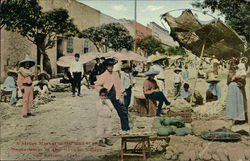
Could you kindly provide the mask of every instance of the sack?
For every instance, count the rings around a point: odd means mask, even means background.
[[[178,136],[182,136],[187,135],[192,133],[192,130],[190,128],[184,127],[183,128],[179,128],[175,129],[175,134]]]
[[[171,128],[173,127],[168,126],[167,127],[163,127],[159,128],[157,134],[160,136],[167,136],[174,133],[173,129]]]
[[[160,122],[162,122],[160,118],[156,118],[156,120],[155,118],[152,124],[152,127],[156,129],[163,127],[162,123]]]

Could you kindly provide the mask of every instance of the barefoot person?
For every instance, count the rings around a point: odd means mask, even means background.
[[[121,124],[121,129],[125,131],[129,130],[128,111],[128,110],[123,104],[123,98],[124,94],[122,90],[123,89],[120,78],[118,72],[114,72],[113,69],[115,63],[116,65],[117,61],[111,58],[105,60],[106,70],[105,72],[97,77],[97,81],[95,83],[95,87],[99,92],[101,88],[106,88],[108,91],[108,97],[111,101],[117,112],[120,118]]]
[[[31,113],[31,109],[33,104],[33,89],[32,84],[34,76],[30,68],[35,65],[35,61],[28,56],[26,56],[23,60],[19,62],[20,68],[18,74],[17,82],[18,88],[22,91],[23,103],[23,117],[26,118],[29,116],[35,116]]]
[[[110,140],[107,138],[110,136],[112,129],[112,111],[114,108],[111,102],[108,98],[108,91],[106,88],[102,88],[99,92],[99,97],[101,98],[97,101],[96,105],[97,115],[97,135],[99,143],[99,146],[105,147],[105,144],[111,146],[112,144]]]
[[[160,116],[161,114],[165,114],[162,112],[162,108],[164,102],[167,106],[171,104],[170,103],[165,96],[161,90],[160,92],[159,86],[157,84],[156,80],[154,78],[158,73],[159,75],[159,71],[154,70],[154,68],[150,68],[150,70],[144,74],[149,77],[144,81],[143,87],[143,91],[146,98],[157,101],[159,102],[157,110],[157,114],[155,115]]]

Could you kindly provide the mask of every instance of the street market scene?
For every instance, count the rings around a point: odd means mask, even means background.
[[[0,85],[1,140],[0,153],[1,160],[38,160],[131,161],[250,161],[250,125],[249,121],[250,105],[250,17],[250,1],[226,0],[159,1],[101,1],[79,0],[1,0],[0,11],[1,22]]]

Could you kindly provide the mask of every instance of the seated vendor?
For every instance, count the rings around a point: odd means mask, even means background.
[[[218,78],[217,79],[213,73],[210,73],[208,76],[207,82],[210,83],[209,87],[206,93],[206,102],[209,102],[219,100],[221,97],[221,89],[218,83],[220,80]]]
[[[68,68],[64,68],[63,71],[64,74],[62,79],[60,79],[60,83],[71,83],[72,81],[72,77],[70,71],[69,73],[69,68],[67,67]]]
[[[42,97],[43,97],[47,94],[49,94],[49,83],[48,81],[50,77],[46,72],[40,72],[42,73],[38,74],[38,82],[37,84],[38,88],[37,88],[39,96]]]
[[[155,79],[154,78],[158,73],[159,75],[159,71],[154,70],[154,68],[150,68],[150,70],[144,74],[149,77],[144,81],[143,88],[143,90],[145,97],[152,100],[157,101],[159,102],[157,110],[157,116],[161,116],[159,115],[164,114],[162,111],[163,102],[164,104],[165,102],[166,106],[170,105],[170,103],[165,96],[160,90],[157,84]]]
[[[17,98],[17,88],[16,83],[17,75],[17,71],[13,70],[9,70],[7,74],[8,75],[4,82],[3,86],[3,90],[6,91],[11,91],[12,93],[10,101],[11,106],[12,105],[14,105],[17,101],[16,96]]]
[[[191,95],[191,91],[189,89],[189,84],[188,83],[184,83],[183,88],[185,88],[181,90],[179,98],[181,98],[187,100],[187,98]]]

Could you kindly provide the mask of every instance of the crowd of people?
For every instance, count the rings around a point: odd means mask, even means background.
[[[112,122],[111,124],[112,111],[115,109],[120,119],[121,130],[126,131],[130,130],[128,111],[131,102],[132,90],[135,84],[134,76],[132,66],[126,61],[123,63],[120,71],[114,71],[114,67],[117,62],[114,58],[96,58],[96,63],[89,76],[90,83],[99,93],[99,98],[96,103],[97,115],[97,135],[100,146],[112,145],[108,137],[112,130]],[[23,113],[23,117],[36,116],[31,112],[34,96],[33,92],[37,91],[40,97],[49,93],[49,81],[50,77],[45,71],[38,74],[38,81],[35,89],[33,89],[35,76],[31,69],[35,65],[35,61],[28,56],[19,62],[20,67],[18,71],[12,70],[8,70],[8,75],[3,85],[3,90],[12,92],[10,103],[12,105],[16,103],[17,99],[17,90],[21,91],[22,95]],[[229,63],[229,70],[227,82],[228,86],[228,92],[226,102],[226,117],[234,120],[236,124],[240,123],[244,123],[248,121],[247,110],[247,105],[245,88],[246,82],[246,69],[245,65],[247,60],[243,59],[239,60],[234,58]],[[146,99],[150,99],[158,103],[156,113],[157,116],[165,115],[162,109],[164,103],[167,107],[172,103],[167,99],[166,90],[166,84],[164,70],[164,59],[157,59],[152,62],[148,71],[144,73],[147,78],[144,80],[142,92]],[[191,91],[189,83],[190,75],[189,77],[188,63],[179,63],[182,65],[174,67],[173,76],[174,99],[183,99],[188,102],[192,102],[192,97],[199,95],[199,91]],[[77,96],[82,97],[81,90],[82,80],[85,76],[83,65],[79,60],[81,54],[75,54],[75,60],[70,64],[69,68],[65,68],[63,78],[59,81],[62,83],[71,83],[72,87],[72,98]],[[212,72],[208,74],[206,80],[209,86],[206,93],[206,102],[216,101],[221,99],[221,89],[219,84],[220,80],[218,76],[219,61],[214,56],[211,62],[212,68]],[[203,103],[202,97],[201,100],[197,101]],[[200,97],[195,98],[200,99]]]

